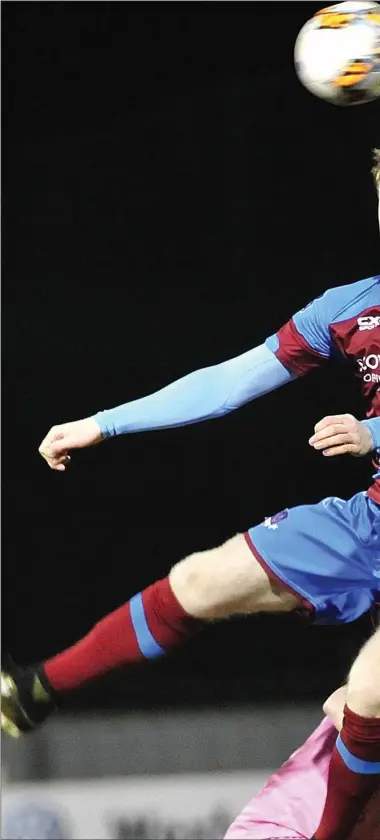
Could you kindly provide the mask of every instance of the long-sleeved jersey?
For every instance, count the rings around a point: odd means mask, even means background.
[[[354,375],[359,377],[366,406],[367,423],[372,434],[375,450],[380,450],[380,275],[351,284],[331,289],[300,311],[264,344],[226,362],[198,370],[152,394],[113,409],[100,412],[94,416],[104,437],[127,433],[185,425],[221,416],[282,385],[337,356],[343,357]],[[373,500],[380,504],[380,471],[368,492]]]
[[[380,276],[375,276],[352,284],[331,289],[295,315],[274,335],[267,339],[266,346],[274,352],[278,360],[290,371],[299,376],[337,356],[342,357],[355,377],[359,378],[366,409],[367,422],[373,436],[377,457],[375,462],[377,470],[374,483],[367,492],[375,502],[380,503],[380,475],[378,467],[380,448],[379,434],[380,414]]]

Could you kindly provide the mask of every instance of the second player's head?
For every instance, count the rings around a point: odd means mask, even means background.
[[[374,179],[378,195],[378,207],[379,229],[380,227],[380,148],[373,150],[374,168],[373,166],[372,172]]]

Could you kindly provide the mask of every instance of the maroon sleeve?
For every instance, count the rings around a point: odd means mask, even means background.
[[[320,366],[328,360],[328,356],[323,355],[311,348],[309,344],[297,329],[292,318],[280,328],[276,334],[278,342],[278,347],[274,351],[277,358],[285,367],[298,376],[303,375],[313,368]]]

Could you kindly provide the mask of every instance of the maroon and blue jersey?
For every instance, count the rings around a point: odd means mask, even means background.
[[[337,356],[342,358],[360,382],[366,406],[367,424],[372,436],[375,450],[380,451],[379,423],[380,417],[380,275],[347,286],[331,289],[298,313],[265,343],[227,361],[195,371],[149,395],[109,410],[99,412],[94,417],[104,437],[127,433],[180,426],[222,416],[282,385]],[[360,492],[348,501],[331,496],[316,504],[300,505],[265,518],[261,524],[249,528],[245,535],[248,544],[269,575],[273,576],[298,595],[307,610],[313,610],[319,622],[336,623],[356,620],[377,600],[380,590],[380,470],[378,464],[375,480],[368,493]],[[136,596],[133,608],[134,623],[142,652],[148,656],[160,655],[163,651],[147,631],[140,596]]]
[[[195,371],[149,395],[109,410],[98,412],[94,417],[104,437],[147,430],[180,426],[222,416],[282,385],[337,356],[342,358],[360,381],[368,418],[365,422],[373,438],[374,450],[380,451],[380,275],[347,286],[331,289],[298,313],[265,343],[227,361]],[[274,516],[267,516],[261,524],[249,528],[245,535],[248,544],[269,575],[273,576],[299,596],[305,609],[313,610],[318,622],[337,623],[355,620],[374,604],[380,591],[380,470],[378,464],[375,480],[368,493],[360,492],[347,501],[336,497],[327,497],[317,504],[308,504],[286,509]],[[146,657],[160,655],[162,651],[147,629],[139,595],[133,605],[133,617],[140,648]]]
[[[351,284],[331,289],[298,312],[274,335],[267,339],[266,344],[275,354],[278,360],[291,372],[299,376],[337,356],[343,358],[349,369],[360,382],[362,394],[366,405],[366,416],[370,418],[380,416],[380,274]],[[376,480],[367,493],[376,503],[380,504],[380,476],[376,475]]]

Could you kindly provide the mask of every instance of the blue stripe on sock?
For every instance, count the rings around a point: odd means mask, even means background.
[[[145,658],[154,658],[163,655],[165,652],[156,641],[151,633],[146,620],[145,612],[142,600],[142,594],[139,593],[130,599],[130,611],[132,623],[141,652]]]
[[[366,761],[358,758],[351,753],[344,744],[339,734],[336,742],[336,746],[341,757],[349,769],[356,773],[364,775],[380,774],[380,762]]]

